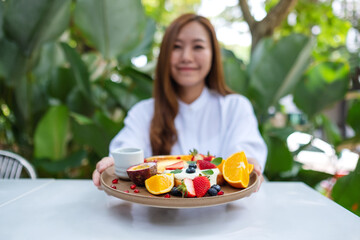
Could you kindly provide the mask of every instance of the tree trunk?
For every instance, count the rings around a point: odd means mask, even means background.
[[[258,43],[262,38],[272,36],[275,28],[280,25],[282,21],[286,18],[291,10],[296,6],[297,0],[280,0],[277,5],[272,8],[265,17],[265,18],[260,21],[256,21],[250,12],[249,6],[247,0],[239,0],[239,5],[242,11],[244,19],[249,26],[252,37],[252,42],[251,51],[252,53]]]

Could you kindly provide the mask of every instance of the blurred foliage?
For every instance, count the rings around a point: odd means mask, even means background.
[[[293,161],[301,150],[308,150],[310,146],[303,146],[293,153],[289,151],[286,140],[289,135],[295,131],[300,131],[313,135],[320,130],[323,134],[323,139],[335,148],[345,143],[356,145],[360,143],[358,136],[359,121],[358,110],[358,98],[350,102],[349,110],[346,114],[348,123],[355,132],[355,137],[350,138],[342,134],[336,122],[325,115],[324,111],[344,100],[352,85],[350,76],[360,69],[359,53],[349,53],[346,47],[346,37],[352,23],[347,19],[343,19],[335,15],[332,8],[332,1],[318,1],[307,0],[299,1],[282,26],[276,29],[272,38],[264,39],[258,44],[250,58],[249,64],[245,65],[238,59],[229,60],[225,58],[225,64],[241,65],[236,71],[236,66],[225,66],[225,74],[229,85],[238,92],[247,96],[252,102],[258,118],[260,130],[268,146],[269,153],[264,173],[269,180],[302,181],[313,187],[318,186],[321,181],[331,178],[333,174],[304,169],[300,163]],[[286,110],[280,103],[280,98],[291,94],[297,107],[306,120],[299,124],[285,119],[284,123],[277,123],[275,117],[279,112],[282,116],[287,116]],[[228,17],[229,13],[233,13],[238,6],[226,9],[222,16],[226,16],[227,21],[239,21],[239,17]],[[267,12],[280,1],[278,0],[269,0],[264,3]],[[350,181],[351,188],[360,186],[358,181]],[[354,204],[355,197],[348,191],[349,197]],[[227,52],[226,57],[237,58]]]
[[[175,18],[184,13],[195,12],[199,7],[201,3],[201,0],[184,0],[180,1],[174,0],[141,0],[144,7],[146,14],[155,20],[160,26],[165,27],[169,25]]]
[[[357,165],[354,171],[349,174],[338,179],[332,190],[332,195],[333,200],[354,213],[360,216],[360,193],[359,189],[360,183],[360,161],[358,161]]]
[[[333,1],[324,1],[302,0],[297,3],[293,11],[289,15],[288,20],[283,22],[282,26],[275,32],[275,37],[278,38],[294,33],[300,33],[309,36],[316,35],[316,45],[313,49],[313,56],[316,61],[341,60],[340,59],[344,60],[347,56],[343,54],[338,54],[338,51],[345,46],[347,33],[351,26],[350,22],[335,15],[332,6]],[[277,0],[268,0],[266,6],[267,11],[279,1]]]
[[[151,97],[152,79],[150,75],[140,72],[131,63],[131,57],[150,53],[155,31],[155,22],[146,16],[140,1],[71,1],[34,1],[29,6],[29,1],[0,1],[2,32],[0,43],[1,55],[0,59],[1,111],[1,148],[12,149],[29,159],[37,168],[40,177],[66,177],[89,178],[96,162],[108,153],[109,142],[122,127],[122,121],[128,109],[139,100]]]

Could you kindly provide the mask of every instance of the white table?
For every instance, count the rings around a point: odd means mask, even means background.
[[[302,183],[294,183],[268,182],[263,184],[259,192],[248,197],[228,204],[206,208],[190,209],[171,209],[155,208],[127,202],[108,196],[102,191],[96,189],[90,180],[63,180],[42,179],[38,180],[0,180],[0,239],[130,239],[225,239],[247,240],[256,239],[286,240],[307,239],[333,239],[360,240],[360,218]]]

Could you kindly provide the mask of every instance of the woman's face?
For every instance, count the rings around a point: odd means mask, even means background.
[[[212,54],[211,41],[208,33],[203,25],[195,21],[192,21],[184,26],[179,33],[174,44],[171,56],[171,76],[180,87],[181,90],[202,89],[205,84],[205,78],[210,71],[212,59]]]

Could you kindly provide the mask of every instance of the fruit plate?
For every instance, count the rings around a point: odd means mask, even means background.
[[[114,171],[114,167],[110,167],[101,174],[101,183],[102,187],[106,193],[115,197],[131,202],[154,207],[167,208],[195,208],[206,207],[223,204],[249,196],[258,189],[259,181],[258,176],[253,172],[250,176],[249,186],[244,189],[237,189],[225,184],[226,185],[221,186],[221,190],[224,191],[224,195],[212,196],[207,196],[200,198],[184,198],[172,196],[169,198],[164,198],[165,194],[156,196],[149,193],[145,187],[135,187],[140,191],[134,194],[134,190],[130,189],[130,186],[134,184],[130,181],[120,180],[115,184],[111,183],[114,179],[118,179]],[[116,186],[116,189],[115,189],[110,186]],[[124,191],[129,191],[128,193]]]

